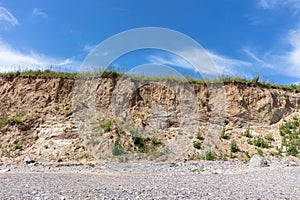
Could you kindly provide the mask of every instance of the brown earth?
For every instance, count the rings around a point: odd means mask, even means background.
[[[156,159],[160,160],[191,159],[204,159],[208,151],[217,159],[232,159],[247,160],[254,154],[261,150],[266,157],[276,156],[281,157],[287,156],[283,147],[281,154],[276,153],[281,147],[282,138],[279,133],[279,126],[295,116],[300,118],[300,94],[294,91],[272,88],[265,88],[260,85],[241,83],[227,83],[199,84],[168,80],[134,80],[130,78],[110,76],[99,78],[80,78],[76,79],[57,77],[0,77],[0,86],[1,129],[0,138],[0,161],[6,163],[21,162],[27,154],[37,162],[96,162],[104,160],[121,160]],[[241,134],[248,129],[253,136],[263,136],[272,135],[272,140],[268,141],[270,148],[260,148],[248,143],[249,139]],[[234,140],[240,151],[231,152],[231,145]]]

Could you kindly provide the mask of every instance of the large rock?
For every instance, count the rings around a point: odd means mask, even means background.
[[[254,154],[250,161],[249,166],[252,167],[265,167],[269,166],[266,159],[262,156],[256,154],[255,156]]]

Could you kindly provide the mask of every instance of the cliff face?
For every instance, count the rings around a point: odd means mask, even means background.
[[[34,160],[55,162],[66,161],[93,161],[104,159],[176,159],[189,158],[194,159],[205,158],[207,152],[211,152],[216,158],[225,159],[248,159],[249,155],[261,150],[267,158],[282,146],[282,139],[279,133],[279,127],[284,121],[299,115],[300,102],[299,93],[273,88],[264,88],[260,86],[253,86],[242,83],[218,83],[205,85],[167,80],[156,81],[144,80],[134,80],[129,78],[109,76],[101,78],[79,79],[42,77],[0,77],[0,105],[1,111],[0,132],[0,159],[4,162],[18,162],[26,155],[30,155]],[[271,134],[273,139],[268,140],[269,148],[261,148],[250,143],[249,138],[241,135],[248,130],[253,137],[264,137]],[[233,153],[231,148],[233,140],[240,149]]]

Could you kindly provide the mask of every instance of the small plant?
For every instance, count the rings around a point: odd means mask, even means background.
[[[193,147],[197,149],[201,149],[201,143],[196,141],[196,142],[193,143]]]
[[[157,145],[161,145],[162,143],[160,140],[153,136],[151,139],[151,141],[152,145],[157,146]]]
[[[111,131],[111,127],[113,123],[113,120],[110,120],[106,122],[101,124],[100,127],[105,131],[103,132],[107,132]]]
[[[253,137],[249,129],[247,129],[243,134],[243,136],[250,138],[252,138]]]
[[[91,157],[91,155],[90,154],[85,152],[82,156],[82,158],[87,159]]]
[[[274,139],[272,135],[273,134],[267,134],[265,137],[266,140],[270,141],[274,141]]]
[[[250,158],[249,152],[247,151],[244,152],[244,153],[247,158]]]
[[[145,139],[141,137],[137,134],[134,134],[132,137],[134,144],[134,145],[138,147],[139,152],[143,153],[147,153],[148,151],[148,150]]]
[[[269,148],[269,144],[268,143],[264,141],[263,137],[260,135],[261,136],[256,136],[253,141],[254,146],[265,148]]]
[[[206,106],[206,101],[202,99],[200,101],[201,106],[204,107]]]
[[[200,140],[204,140],[204,138],[199,131],[196,135],[196,139]]]
[[[223,139],[229,139],[229,136],[226,132],[224,127],[221,132],[220,138]]]
[[[15,117],[13,118],[9,118],[7,122],[10,124],[23,124],[23,119],[20,117]]]
[[[253,145],[253,141],[250,139],[248,139],[247,142],[249,145]]]
[[[252,79],[251,83],[256,84],[259,82],[260,76],[258,75]]]
[[[293,156],[297,156],[298,151],[297,150],[297,145],[295,144],[290,144],[292,145],[288,146],[287,150],[287,154]]]
[[[113,146],[112,149],[112,154],[115,156],[119,156],[125,154],[125,152],[121,146],[118,140],[116,141],[115,141]]]
[[[263,151],[261,149],[257,149],[257,151],[258,155],[263,156],[264,156]]]
[[[278,151],[279,155],[283,153],[282,152],[283,147],[281,146],[282,147],[277,146],[276,149]]]
[[[208,151],[207,153],[206,151],[205,159],[208,160],[212,161],[215,160],[215,156],[213,152],[212,151]]]
[[[225,161],[229,160],[226,158],[229,156],[226,154],[222,154],[219,156],[219,160]]]
[[[4,127],[5,125],[9,124],[13,125],[18,124],[23,124],[23,119],[20,117],[16,117],[8,118],[7,116],[4,116],[0,117],[0,129]]]
[[[283,136],[282,139],[282,146],[287,146],[288,145],[287,142],[286,136]]]
[[[233,140],[230,145],[230,149],[232,153],[235,153],[239,151],[239,149],[235,140]]]
[[[5,150],[4,154],[5,154],[6,157],[10,157],[11,156],[11,152],[9,150]]]
[[[20,142],[18,142],[16,143],[14,148],[16,149],[14,150],[20,149],[18,150],[22,149],[22,143]]]
[[[0,117],[0,128],[2,128],[7,124],[8,120],[9,119],[5,116],[1,116],[3,117]]]
[[[271,156],[280,156],[282,154],[280,152],[272,151],[268,154]]]

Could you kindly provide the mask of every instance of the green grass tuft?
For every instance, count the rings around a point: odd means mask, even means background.
[[[196,141],[196,142],[193,143],[193,147],[197,149],[201,149],[201,143]]]
[[[205,159],[211,161],[215,160],[216,159],[215,155],[212,151],[208,151],[207,153],[206,151]]]
[[[230,145],[230,149],[232,153],[235,153],[239,151],[239,148],[235,140],[233,140]]]
[[[111,127],[114,122],[114,120],[108,120],[108,121],[101,124],[100,123],[100,127],[105,131],[103,132],[107,132],[111,131]]]

